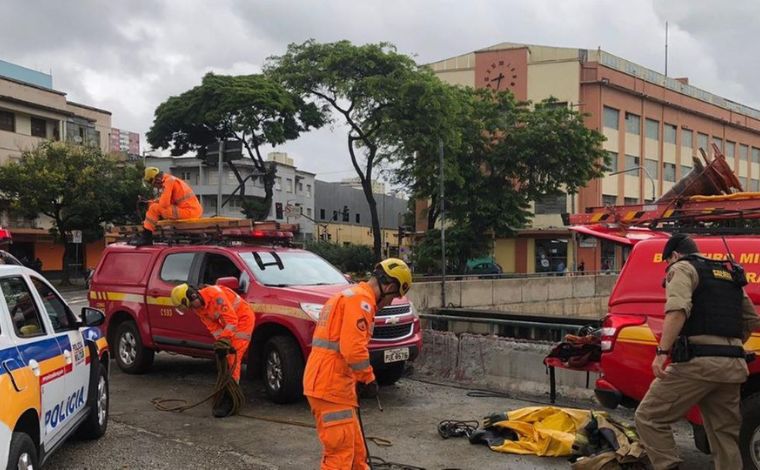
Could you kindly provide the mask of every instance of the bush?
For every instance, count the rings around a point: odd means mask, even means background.
[[[347,245],[340,245],[333,243],[322,241],[313,241],[305,243],[305,249],[309,250],[322,257],[345,273],[364,273],[373,269],[375,262],[374,256],[371,248],[367,246],[351,244]]]

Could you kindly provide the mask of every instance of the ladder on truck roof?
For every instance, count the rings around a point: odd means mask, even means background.
[[[154,242],[162,242],[170,244],[212,244],[229,245],[235,242],[250,243],[267,243],[288,245],[299,229],[298,224],[285,224],[274,221],[255,221],[248,219],[221,217],[172,220],[159,220],[154,233]],[[137,235],[144,230],[142,226],[137,225],[116,226],[106,236],[107,242],[123,241]]]
[[[714,158],[710,161],[704,151],[700,149],[702,156],[709,165],[704,166],[695,158],[695,169],[684,177],[667,193],[652,203],[627,205],[613,205],[586,208],[586,212],[568,216],[570,225],[595,225],[624,228],[640,227],[658,231],[678,231],[696,233],[760,233],[760,213],[760,192],[745,192],[717,146],[713,144]],[[732,192],[733,188],[740,192]]]

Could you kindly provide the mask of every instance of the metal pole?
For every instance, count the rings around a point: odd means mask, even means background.
[[[668,23],[666,20],[665,37],[665,65],[664,74],[666,78],[668,75]]]
[[[222,216],[222,181],[223,163],[224,141],[223,139],[220,139],[219,144],[218,169],[218,180],[217,199],[216,210],[217,216]]]
[[[445,280],[446,274],[445,231],[445,225],[444,174],[444,147],[442,139],[439,142],[439,169],[440,175],[439,179],[440,189],[439,194],[440,212],[441,234],[441,259],[442,265],[441,288],[441,307],[446,308],[446,301]]]

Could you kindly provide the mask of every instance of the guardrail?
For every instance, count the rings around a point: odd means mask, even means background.
[[[510,273],[488,274],[447,274],[444,278],[448,281],[460,280],[517,279],[535,278],[558,277],[592,276],[601,275],[618,275],[620,271],[571,271],[566,272],[551,272],[529,273]],[[413,282],[440,282],[442,277],[441,275],[413,275]]]

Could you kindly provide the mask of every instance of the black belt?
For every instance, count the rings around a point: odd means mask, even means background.
[[[746,357],[746,353],[743,347],[738,346],[720,345],[707,345],[693,344],[693,343],[689,345],[690,356],[695,357],[727,357],[744,358]]]

